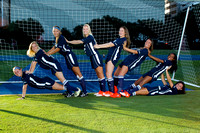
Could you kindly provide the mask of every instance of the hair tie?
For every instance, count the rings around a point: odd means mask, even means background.
[[[19,69],[20,71],[21,68],[17,66],[13,68],[15,69],[13,70]]]
[[[53,29],[57,29],[60,30],[60,28],[58,27],[53,27]]]

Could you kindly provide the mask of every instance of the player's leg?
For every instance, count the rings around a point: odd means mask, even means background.
[[[52,85],[52,89],[57,90],[64,90],[64,86],[56,82],[55,82],[53,86]]]
[[[72,70],[76,76],[79,81],[82,88],[83,94],[82,92],[81,97],[87,96],[87,93],[85,80],[81,72],[79,67],[72,67]]]
[[[90,56],[91,64],[92,67],[95,71],[97,75],[100,87],[100,91],[97,93],[94,94],[97,96],[102,96],[104,95],[106,90],[105,87],[105,79],[103,71],[103,59],[98,54],[94,54],[96,55]]]
[[[110,92],[114,93],[114,79],[112,78],[112,74],[114,69],[114,65],[113,65],[112,61],[108,61],[110,62],[107,62],[106,67],[106,74],[108,86]]]
[[[138,95],[148,95],[149,93],[148,89],[144,87],[143,86],[140,90],[136,91],[132,90],[121,92],[119,93],[123,96],[128,97]]]
[[[139,91],[143,85],[150,82],[152,79],[152,77],[150,76],[146,76],[141,80],[140,81],[139,83],[136,87]]]
[[[119,83],[118,89],[118,93],[122,90],[123,90],[124,76],[128,71],[128,66],[123,65],[120,72],[119,71],[118,80],[119,78],[118,85]]]
[[[117,87],[118,85],[118,80],[119,72],[121,71],[122,65],[120,64],[122,64],[121,62],[115,71],[114,74],[114,86]]]
[[[79,95],[81,91],[78,87],[76,88],[70,85],[66,79],[64,77],[62,72],[56,72],[55,74],[57,78],[61,81],[66,89],[70,91],[75,91],[75,96]]]
[[[131,94],[134,96],[135,95],[148,95],[149,93],[148,89],[144,87],[141,88],[141,89],[135,92],[135,94]]]
[[[101,91],[105,92],[106,91],[105,86],[105,78],[103,72],[103,67],[99,66],[95,69],[95,73],[96,72],[99,82],[100,88]]]

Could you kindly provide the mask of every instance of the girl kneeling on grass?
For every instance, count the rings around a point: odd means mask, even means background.
[[[62,85],[56,82],[50,78],[48,77],[41,78],[37,77],[32,74],[27,72],[23,72],[21,67],[16,66],[14,67],[13,68],[13,73],[17,76],[22,78],[20,79],[24,82],[23,83],[22,98],[18,98],[20,99],[18,100],[25,99],[26,92],[27,88],[28,85],[35,88],[40,89],[46,89],[53,90],[51,89],[58,90],[66,90],[66,88]],[[80,92],[76,91],[74,95],[76,98],[80,93]]]
[[[120,92],[121,95],[127,97],[138,95],[151,95],[149,96],[156,95],[172,95],[181,94],[185,94],[185,86],[184,82],[180,81],[179,81],[174,84],[173,83],[171,80],[171,78],[168,72],[168,70],[172,67],[168,67],[170,68],[166,69],[166,76],[169,84],[169,86],[165,80],[164,74],[161,75],[161,79],[163,83],[164,86],[150,87],[142,87],[140,90],[136,91],[133,89],[124,90],[123,92]]]

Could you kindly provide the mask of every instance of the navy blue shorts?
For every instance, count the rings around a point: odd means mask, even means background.
[[[143,79],[145,76],[149,76],[153,78],[152,79],[150,82],[156,81],[157,79],[158,78],[154,76],[154,72],[150,71],[146,73],[143,75]]]
[[[52,61],[50,66],[49,64],[49,66],[53,75],[55,75],[56,72],[62,72],[62,69],[60,63],[56,60],[55,59],[53,63]]]
[[[95,69],[100,66],[101,67],[103,67],[103,60],[102,56],[101,56],[97,54],[90,56],[91,65],[93,69]]]
[[[72,67],[78,67],[79,66],[78,61],[76,55],[72,52],[70,53],[65,55],[65,58],[68,69],[72,69]]]
[[[40,66],[45,69],[50,69],[53,75],[55,75],[56,72],[62,72],[62,69],[59,62],[52,56],[45,56],[47,57],[43,57],[39,60],[41,61],[37,61]]]
[[[105,63],[106,65],[107,63],[107,62],[111,61],[115,67],[115,65],[116,65],[119,59],[117,59],[113,60],[111,57],[107,57]]]
[[[149,87],[146,87],[149,93],[158,92],[159,88],[158,86],[154,87],[153,87],[147,86]]]
[[[141,64],[141,62],[137,60],[133,54],[132,54],[128,56],[123,60],[125,61],[122,61],[119,65],[119,67],[123,68],[122,67],[123,65],[127,66],[129,71],[130,71],[136,67]]]
[[[45,78],[38,78],[40,79],[36,81],[35,79],[34,82],[30,82],[30,84],[29,85],[35,88],[42,89],[47,89],[52,90],[52,86],[54,85],[55,81],[48,77],[43,77]]]

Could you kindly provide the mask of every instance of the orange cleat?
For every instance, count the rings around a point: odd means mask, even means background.
[[[117,93],[118,91],[118,90],[117,86],[114,86],[114,93]]]
[[[128,98],[129,96],[130,98],[130,94],[126,91],[122,92],[120,92],[121,95]]]
[[[106,91],[104,95],[105,97],[109,97],[114,94],[112,93],[114,92]]]
[[[122,96],[120,94],[116,93],[115,93],[109,97],[116,98],[120,98]]]
[[[104,94],[106,93],[100,90],[99,92],[94,94],[95,95],[98,97],[106,95]]]

